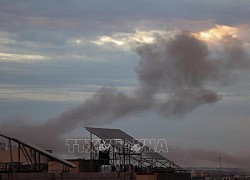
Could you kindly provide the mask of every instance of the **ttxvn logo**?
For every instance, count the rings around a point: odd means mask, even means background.
[[[113,146],[117,149],[121,149],[124,148],[125,144],[124,145],[124,140],[120,139],[108,139],[104,140],[98,139],[91,139],[93,140],[87,139],[66,139],[66,144],[68,147],[68,152],[71,153],[89,153],[95,149],[97,149],[102,152],[106,152],[110,150],[111,146]],[[169,152],[167,144],[166,139],[133,139],[133,142],[126,142],[126,146],[133,152],[135,153],[148,152],[152,152],[165,153]]]

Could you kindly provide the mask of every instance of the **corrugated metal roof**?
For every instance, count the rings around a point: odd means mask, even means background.
[[[49,152],[44,150],[39,147],[36,146],[29,143],[24,142],[18,139],[14,138],[1,134],[0,135],[0,136],[15,142],[18,143],[22,144],[36,151],[37,151],[43,155],[44,155],[52,159],[62,163],[63,164],[68,166],[72,168],[74,168],[77,166],[75,165],[74,164],[67,161]]]

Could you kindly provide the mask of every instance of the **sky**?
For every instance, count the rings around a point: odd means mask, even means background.
[[[41,1],[25,0],[0,0],[0,127],[0,131],[16,135],[22,135],[14,132],[23,132],[23,139],[33,142],[26,135],[32,132],[29,123],[39,128],[40,124],[50,123],[52,119],[58,119],[66,113],[91,101],[102,87],[113,87],[118,92],[126,95],[125,99],[136,91],[145,92],[140,90],[145,82],[143,76],[144,71],[140,69],[142,63],[147,61],[147,49],[161,53],[158,49],[182,32],[187,32],[206,45],[214,58],[224,56],[223,52],[231,48],[231,44],[236,44],[248,60],[250,41],[249,32],[250,0],[139,0],[93,0],[89,1],[77,0],[45,0]],[[170,116],[161,115],[156,108],[135,107],[136,113],[103,117],[113,120],[96,120],[81,121],[64,134],[64,137],[85,136],[84,126],[88,125],[97,127],[118,128],[138,138],[159,138],[168,140],[169,152],[164,155],[182,166],[219,166],[219,157],[221,153],[223,166],[249,168],[250,143],[248,139],[250,123],[249,115],[250,103],[250,81],[249,64],[244,64],[231,70],[225,79],[223,73],[217,73],[216,84],[208,82],[197,87],[212,90],[220,98],[208,103],[202,103],[190,109],[186,113],[179,112]],[[232,57],[237,58],[238,51],[233,51]],[[68,148],[63,143],[62,148]],[[215,79],[210,77],[204,80]],[[172,93],[163,91],[168,95]]]

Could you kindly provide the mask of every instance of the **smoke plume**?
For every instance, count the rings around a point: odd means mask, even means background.
[[[154,44],[148,44],[138,47],[136,51],[140,57],[140,60],[136,71],[139,83],[139,87],[133,94],[129,95],[119,92],[114,87],[103,87],[93,96],[77,107],[64,112],[57,117],[48,121],[43,124],[33,124],[24,119],[18,119],[0,122],[1,132],[17,137],[21,138],[38,145],[59,150],[58,145],[65,136],[76,128],[80,122],[87,126],[114,122],[126,116],[129,116],[150,109],[154,109],[166,118],[170,117],[183,116],[202,105],[215,103],[220,100],[221,96],[212,89],[208,89],[208,85],[215,84],[223,84],[224,80],[235,70],[246,67],[248,60],[242,44],[238,39],[230,36],[225,36],[221,41],[223,49],[219,57],[214,58],[206,43],[200,40],[188,32],[182,32],[170,39],[161,36],[157,36]]]

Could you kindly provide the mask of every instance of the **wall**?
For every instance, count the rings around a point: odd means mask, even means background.
[[[88,180],[135,180],[135,175],[132,173],[98,173],[95,172],[91,173],[26,173],[4,174],[0,174],[0,180],[83,180],[81,179]]]
[[[63,164],[56,161],[49,161],[48,164],[48,172],[51,173],[55,172],[59,173],[64,171],[65,167]],[[72,163],[77,166],[74,168],[70,168],[70,172],[74,173],[78,173],[79,171],[79,161],[77,160],[72,161],[74,160],[70,161]]]
[[[136,180],[157,180],[157,174],[153,174],[155,175],[136,175]]]
[[[89,180],[191,180],[191,175],[188,173],[179,174],[165,173],[161,173],[153,175],[136,175],[133,173],[108,173],[88,172],[84,172],[82,173],[23,173],[7,174],[9,173],[4,174],[0,174],[0,180],[82,180],[80,179]]]
[[[158,175],[158,179],[156,180],[191,180],[191,174],[189,173],[159,173]]]

